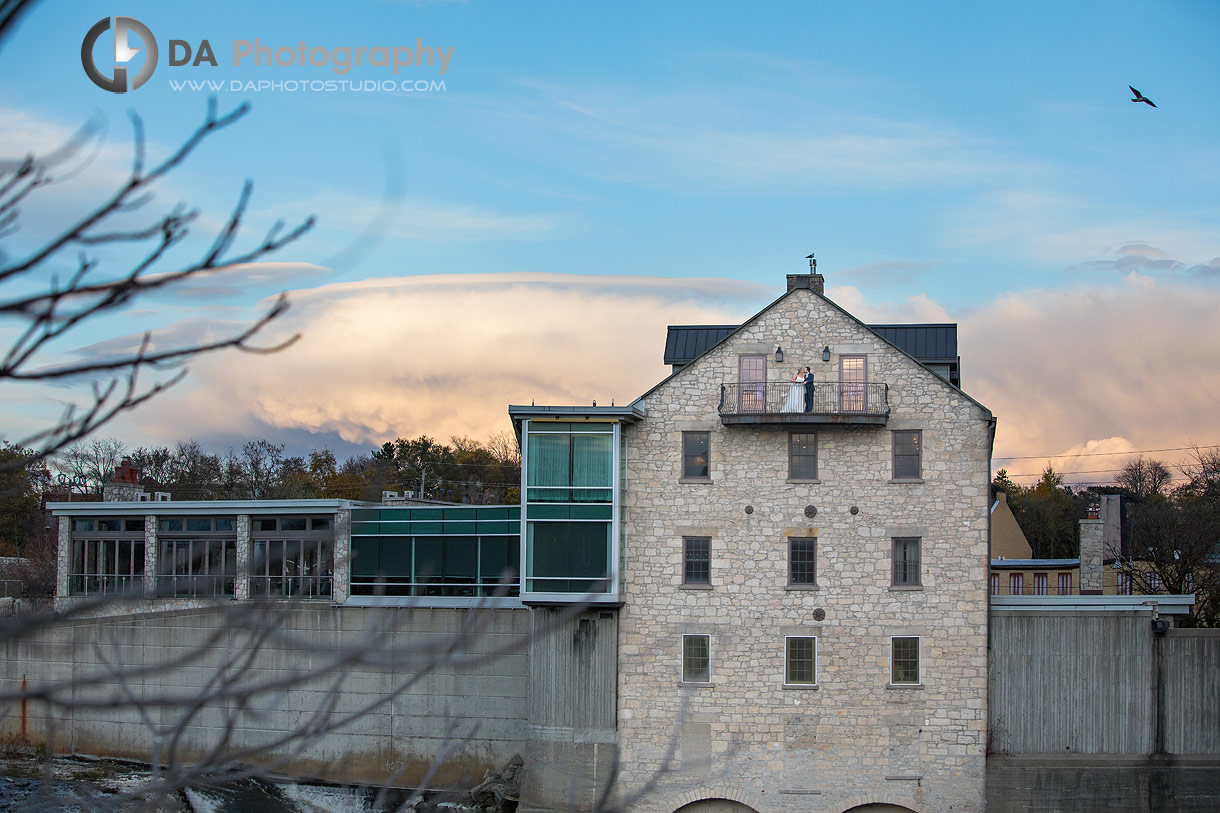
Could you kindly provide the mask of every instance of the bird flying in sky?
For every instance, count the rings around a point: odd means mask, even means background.
[[[1135,97],[1129,101],[1135,102],[1143,102],[1153,107],[1158,107],[1151,100],[1144,96],[1136,89],[1132,86],[1128,85]]]

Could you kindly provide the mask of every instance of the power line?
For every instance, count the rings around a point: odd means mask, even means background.
[[[1207,445],[1205,446],[1193,446],[1156,449],[1135,450],[1120,452],[1098,452],[1049,455],[1036,455],[1001,457],[994,457],[993,460],[1015,460],[1086,457],[1112,455],[1130,455],[1174,451],[1188,451],[1220,448],[1220,445]]]

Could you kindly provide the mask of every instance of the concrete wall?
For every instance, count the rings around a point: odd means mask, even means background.
[[[28,701],[24,711],[26,735],[59,751],[149,760],[192,762],[218,743],[229,726],[229,751],[243,751],[242,760],[266,765],[286,757],[278,772],[343,781],[415,785],[437,753],[453,748],[431,786],[478,783],[487,768],[497,768],[526,746],[528,610],[483,610],[474,635],[461,632],[473,619],[471,610],[400,608],[341,608],[323,604],[284,604],[258,610],[252,605],[63,621],[24,638],[0,644],[0,686],[5,690],[71,683],[62,695],[74,708],[49,708],[43,701]],[[231,697],[191,712],[186,704],[207,686],[230,680],[238,692],[259,682],[284,680],[285,688]],[[273,745],[280,734],[312,725],[335,726],[324,735],[301,744]],[[0,709],[0,729],[5,735],[21,733],[22,707],[11,703]],[[156,738],[180,729],[182,735],[174,753],[153,750]],[[492,658],[489,654],[506,645],[517,650]],[[105,707],[117,699],[122,707]]]
[[[840,811],[865,803],[899,804],[918,811],[982,810],[986,713],[987,536],[990,480],[987,411],[809,290],[791,293],[721,346],[679,372],[645,400],[645,419],[625,430],[624,574],[619,653],[619,727],[626,793],[657,777],[648,809],[669,811],[699,799],[728,798],[766,811]],[[887,427],[820,425],[818,432],[819,482],[788,482],[788,428],[721,425],[717,410],[720,383],[736,381],[739,353],[767,354],[769,380],[787,380],[798,366],[811,365],[819,382],[834,379],[840,354],[867,353],[869,380],[888,383],[892,414]],[[818,636],[818,688],[784,688],[784,636]],[[922,635],[923,681],[919,688],[889,687],[889,636],[893,635]],[[892,429],[923,430],[923,476],[921,482],[891,482]],[[896,535],[922,538],[922,586],[916,590],[891,588],[891,539]],[[788,538],[817,536],[817,589],[788,589]],[[711,432],[710,482],[680,483],[682,431]],[[682,583],[682,536],[711,537],[711,589],[688,589]],[[681,635],[711,635],[711,685],[681,685]],[[788,360],[778,371],[771,360],[778,344]],[[672,745],[669,773],[654,777]],[[832,362],[820,361],[824,346],[832,348]]]
[[[1151,612],[1109,613],[1047,613],[1008,611],[993,613],[990,682],[991,747],[987,765],[987,810],[991,813],[1037,810],[1088,813],[1108,811],[1211,811],[1220,809],[1220,630],[1170,630],[1163,637],[1153,634]]]

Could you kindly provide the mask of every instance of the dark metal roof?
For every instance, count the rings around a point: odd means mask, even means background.
[[[958,359],[957,342],[957,325],[950,323],[938,324],[900,324],[868,325],[868,327],[890,343],[895,345],[921,362],[954,362]]]
[[[921,362],[956,362],[958,357],[957,346],[957,324],[905,324],[867,325],[870,329]],[[668,327],[664,359],[665,364],[688,364],[739,327],[738,325],[686,325]]]
[[[664,355],[664,363],[671,365],[684,365],[689,363],[737,329],[740,325],[687,325],[685,326],[669,326]]]

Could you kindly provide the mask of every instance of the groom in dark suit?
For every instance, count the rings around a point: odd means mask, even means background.
[[[804,383],[804,412],[808,413],[812,411],[814,391],[814,382],[810,367],[806,366],[804,369],[805,378]]]

